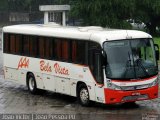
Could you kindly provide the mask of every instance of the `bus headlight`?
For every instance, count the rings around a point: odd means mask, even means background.
[[[110,83],[107,84],[107,86],[109,89],[116,90],[121,90],[121,87],[114,84],[110,82]]]
[[[156,80],[149,84],[151,85],[148,86],[152,87],[155,86],[159,83],[159,79],[157,78]]]

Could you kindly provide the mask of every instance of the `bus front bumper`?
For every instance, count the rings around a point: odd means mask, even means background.
[[[132,91],[127,91],[113,90],[105,88],[104,90],[105,96],[105,103],[107,104],[122,103],[127,102],[131,102],[145,100],[153,99],[158,98],[158,85],[145,89]]]

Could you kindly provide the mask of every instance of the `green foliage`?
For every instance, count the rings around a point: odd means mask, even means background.
[[[123,28],[130,27],[130,25],[125,22],[127,21],[123,21],[129,18],[130,18],[131,14],[134,10],[134,0],[97,0],[78,0],[74,3],[72,7],[71,16],[73,16],[77,18],[82,18],[83,20],[83,25],[96,25],[106,27],[119,28]]]
[[[71,0],[54,0],[54,4],[58,4],[56,5],[63,4],[69,4]]]
[[[154,39],[154,42],[156,45],[157,43],[160,48],[160,38],[158,37],[154,37],[156,38],[152,38]]]
[[[106,27],[117,28],[128,28],[132,27],[124,20],[128,19],[132,19],[139,20],[145,23],[146,25],[146,27],[151,34],[154,35],[156,34],[156,26],[160,26],[160,0],[76,0],[73,5],[72,8],[71,14],[69,14],[73,17],[75,17],[78,19],[82,19],[83,21],[83,25],[98,25]]]
[[[156,26],[159,26],[160,24],[160,1],[158,0],[140,0],[142,1],[136,0],[135,4],[136,8],[136,11],[132,14],[134,14],[133,17],[133,18],[138,19],[144,22],[147,26],[146,26],[150,33],[150,34],[155,35],[156,35]]]
[[[153,39],[155,44],[158,44],[159,48],[160,46],[160,37],[154,37]],[[157,62],[160,63],[160,60]],[[160,53],[160,48],[159,51]]]
[[[0,11],[6,11],[8,8],[8,4],[7,0],[0,0]]]

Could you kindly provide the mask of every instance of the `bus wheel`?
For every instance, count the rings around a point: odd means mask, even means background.
[[[34,75],[33,74],[29,74],[27,77],[27,85],[28,89],[31,94],[36,94],[37,92],[37,87]]]
[[[123,107],[124,106],[128,107],[137,106],[136,102],[134,100],[133,102],[129,102],[123,103]]]
[[[90,106],[90,102],[88,89],[87,89],[86,85],[82,84],[80,86],[79,84],[78,98],[79,103],[83,106]]]

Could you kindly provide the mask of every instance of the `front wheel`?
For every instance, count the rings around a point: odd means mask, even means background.
[[[33,74],[29,74],[27,78],[27,85],[28,89],[31,94],[36,94],[37,92],[37,87],[34,75]]]
[[[79,103],[83,106],[89,106],[91,102],[89,98],[89,93],[87,88],[86,85],[82,84],[79,86],[78,95],[78,97],[77,95]]]
[[[136,102],[134,100],[133,102],[129,102],[123,103],[123,107],[124,106],[128,107],[137,106]]]

